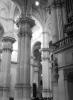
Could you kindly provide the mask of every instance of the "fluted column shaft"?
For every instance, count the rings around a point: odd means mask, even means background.
[[[8,100],[9,96],[10,84],[10,72],[11,60],[12,46],[13,42],[14,44],[15,39],[11,37],[7,36],[3,37],[3,46],[2,55],[1,68],[1,72],[0,83],[1,89],[2,87],[3,95],[2,100]]]
[[[30,100],[30,93],[31,95],[30,91],[31,93],[30,88],[30,57],[31,43],[31,38],[32,34],[31,29],[34,25],[34,21],[32,19],[25,17],[27,18],[20,18],[18,24],[20,29],[19,36],[20,42],[20,46],[19,50],[20,48],[19,53],[21,55],[18,56],[20,61],[19,62],[19,71],[17,73],[20,75],[16,76],[19,78],[16,78],[20,80],[18,81],[17,82],[16,88],[18,93],[17,92],[17,96],[16,99],[23,100],[21,99]]]

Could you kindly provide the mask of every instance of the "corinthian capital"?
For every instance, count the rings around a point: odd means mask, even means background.
[[[27,35],[31,37],[32,35],[31,29],[35,24],[34,20],[28,17],[20,17],[17,23],[18,27],[20,28],[19,35],[19,36],[23,36]]]
[[[17,20],[17,25],[18,27],[26,24],[29,24],[31,28],[35,25],[35,21],[32,19],[28,17],[20,17],[18,21]]]

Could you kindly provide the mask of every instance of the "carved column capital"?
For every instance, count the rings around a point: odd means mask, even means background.
[[[44,60],[49,60],[50,62],[49,52],[50,54],[49,49],[50,48],[42,48],[41,50],[42,54],[41,59]]]
[[[19,31],[20,36],[26,36],[27,35],[31,37],[32,35],[31,28],[35,25],[35,21],[32,19],[28,17],[20,17],[17,23],[17,25],[20,29],[20,33]]]
[[[25,25],[26,23],[30,25],[31,29],[35,24],[35,21],[32,19],[28,17],[20,17],[17,23],[18,27],[21,25]]]
[[[8,50],[12,52],[12,45],[15,41],[16,40],[12,37],[7,36],[3,37],[3,41],[2,39],[3,43],[3,50],[7,50],[6,51]]]
[[[59,7],[60,8],[64,6],[64,1],[58,0],[54,0],[54,3],[53,1],[52,5],[54,8],[58,8]]]

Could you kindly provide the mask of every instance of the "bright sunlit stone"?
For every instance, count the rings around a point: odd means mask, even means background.
[[[39,1],[35,1],[35,5],[38,6],[39,6]]]

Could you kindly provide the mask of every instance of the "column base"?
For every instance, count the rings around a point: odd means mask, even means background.
[[[30,93],[31,95],[31,90],[30,85],[24,84],[16,84],[15,89],[15,97],[14,95],[15,100],[31,100],[31,96]]]
[[[10,91],[10,87],[4,87],[0,86],[0,100],[9,100]]]
[[[49,89],[43,89],[42,93],[42,97],[45,98],[49,98],[50,97],[50,93]]]

